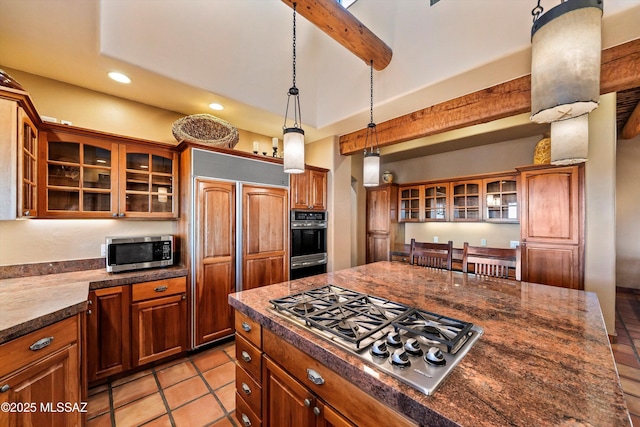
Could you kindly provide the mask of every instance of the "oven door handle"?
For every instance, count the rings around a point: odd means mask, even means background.
[[[327,263],[327,257],[326,255],[321,259],[312,261],[294,262],[290,265],[292,269],[304,267],[319,265],[322,265]]]

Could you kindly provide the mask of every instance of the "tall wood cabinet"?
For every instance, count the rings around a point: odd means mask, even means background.
[[[37,217],[37,163],[38,129],[35,122],[39,119],[28,96],[25,92],[8,89],[3,89],[0,93],[0,198],[2,202],[0,206],[0,219],[9,219]]]
[[[380,186],[367,188],[366,219],[366,262],[389,261],[392,246],[398,244],[404,244],[404,227],[398,223],[397,213],[398,199],[398,186],[394,184],[388,184]]]
[[[314,210],[323,211],[327,209],[327,184],[328,170],[306,165],[304,173],[290,175],[291,209],[310,210]]]
[[[584,252],[584,165],[560,167],[549,166],[518,168],[521,172],[521,233],[523,246],[522,261],[523,280],[551,285],[583,290]]]

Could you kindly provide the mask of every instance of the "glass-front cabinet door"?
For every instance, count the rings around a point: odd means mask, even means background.
[[[18,108],[18,140],[19,144],[18,163],[18,171],[19,187],[17,192],[18,196],[18,216],[27,217],[33,217],[37,216],[37,160],[38,134],[38,129],[22,108]]]
[[[437,184],[429,184],[424,186],[424,221],[448,221],[448,206],[447,202],[449,191],[449,183],[441,183]]]
[[[488,179],[484,179],[485,203],[485,220],[495,222],[512,222],[516,223],[519,221],[518,210],[518,175],[513,175]]]
[[[400,187],[398,200],[399,206],[399,222],[416,222],[420,221],[420,212],[421,186],[410,186],[405,187]]]
[[[480,193],[482,182],[481,180],[471,180],[467,181],[455,182],[451,183],[453,201],[452,206],[452,221],[481,221],[481,200]]]
[[[42,132],[47,135],[45,143],[45,161],[41,163],[45,180],[44,205],[46,209],[45,216],[88,217],[111,217],[117,214],[117,202],[114,191],[117,185],[117,177],[114,172],[117,168],[117,159],[118,145],[114,143],[95,141],[79,136],[55,132]]]
[[[120,149],[121,180],[120,195],[120,212],[126,216],[145,217],[173,217],[176,211],[175,206],[177,199],[177,184],[174,179],[177,175],[177,153],[128,145],[122,145]]]

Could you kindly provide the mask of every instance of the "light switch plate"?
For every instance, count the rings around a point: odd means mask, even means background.
[[[100,253],[101,251],[101,256],[106,256],[106,244],[101,244]]]
[[[487,242],[485,238],[482,238],[481,241],[481,246],[486,246],[487,244]]]
[[[438,236],[434,236],[433,238],[433,242],[436,243],[438,243]]]

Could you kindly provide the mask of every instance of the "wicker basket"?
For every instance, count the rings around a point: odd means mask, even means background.
[[[172,126],[172,132],[174,136],[179,142],[188,141],[228,148],[233,149],[238,142],[239,138],[238,130],[228,122],[214,116],[207,114],[197,114],[184,117],[174,122]]]

